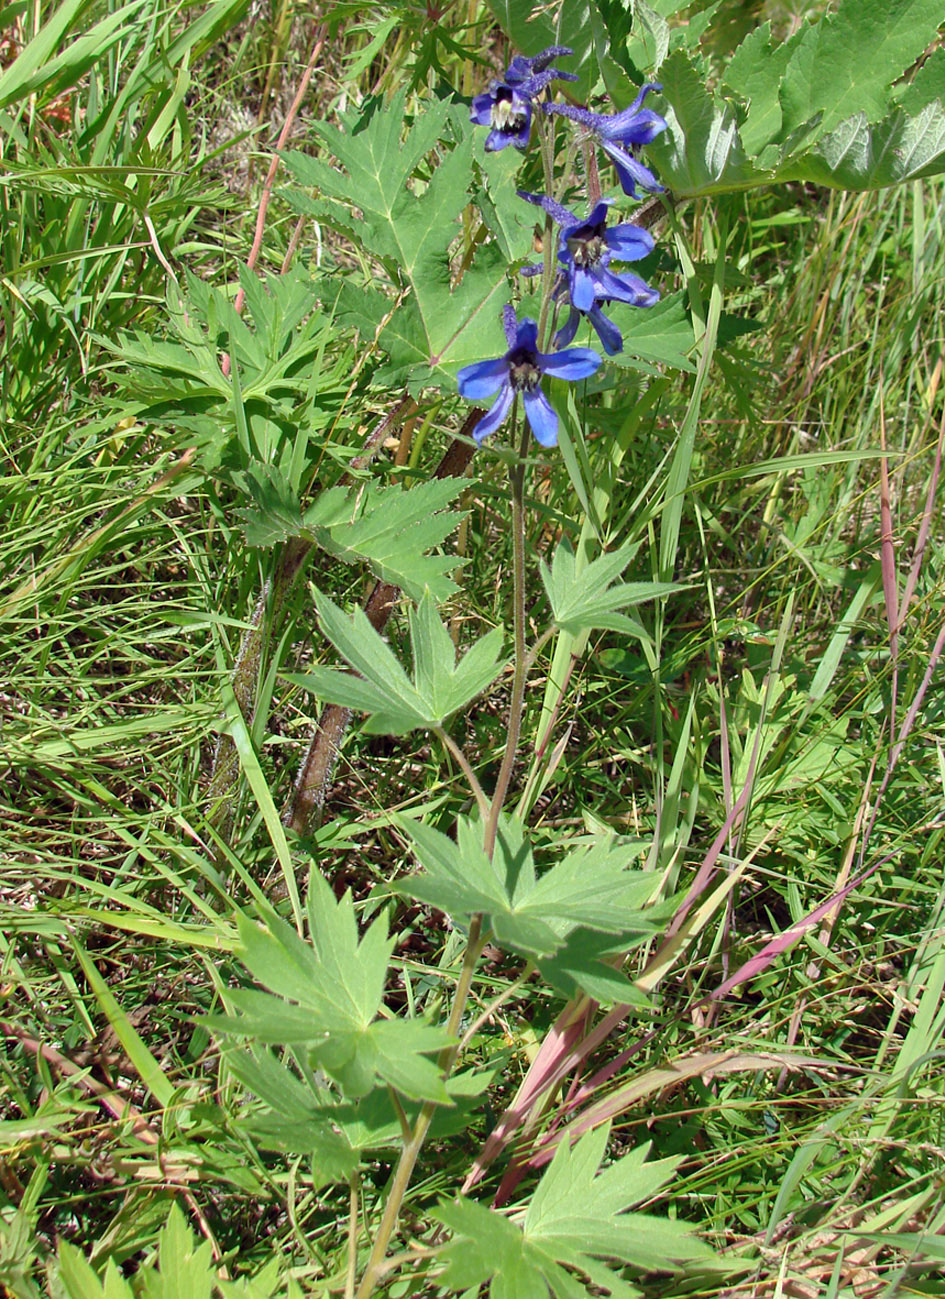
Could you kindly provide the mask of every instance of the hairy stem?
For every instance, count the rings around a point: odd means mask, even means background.
[[[367,1299],[385,1270],[384,1263],[388,1245],[397,1223],[401,1207],[418,1157],[437,1107],[437,1102],[429,1101],[422,1106],[410,1140],[402,1150],[364,1275],[356,1293],[356,1299]],[[468,941],[447,1027],[449,1038],[457,1038],[468,998],[476,965],[483,946],[481,934],[481,917],[475,916],[471,921]],[[445,1047],[437,1061],[444,1078],[449,1076],[458,1054],[459,1046],[457,1042]]]
[[[507,795],[519,742],[528,669],[525,616],[525,531],[524,484],[529,435],[527,423],[524,419],[518,459],[510,473],[513,558],[513,609],[514,669],[506,745],[492,800],[484,836],[484,848],[490,859],[494,851],[500,814]]]
[[[483,821],[487,819],[489,812],[490,804],[475,773],[463,750],[442,727],[437,727],[434,732],[443,745],[456,761],[466,778],[474,795]]]
[[[359,1197],[359,1182],[356,1172],[349,1179],[348,1253],[345,1286],[345,1299],[354,1299],[357,1270],[357,1252]]]

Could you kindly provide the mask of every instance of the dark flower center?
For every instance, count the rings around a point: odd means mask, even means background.
[[[567,247],[576,266],[583,268],[595,267],[600,264],[605,248],[603,236],[604,224],[580,226],[566,241]]]
[[[538,364],[537,353],[531,349],[521,347],[512,350],[508,357],[510,382],[514,391],[533,391],[540,385],[541,371]]]
[[[517,97],[513,91],[507,87],[503,86],[496,91],[495,99],[491,111],[491,120],[493,127],[508,133],[518,133],[528,120],[527,107],[523,101]]]

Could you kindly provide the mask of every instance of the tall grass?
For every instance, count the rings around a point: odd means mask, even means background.
[[[82,4],[14,20],[22,61],[0,75],[1,511],[0,666],[4,776],[0,786],[0,1011],[9,1049],[0,1063],[0,1281],[14,1295],[64,1294],[52,1260],[59,1241],[74,1243],[97,1267],[148,1260],[175,1200],[228,1277],[273,1270],[251,1295],[343,1290],[349,1193],[316,1186],[304,1162],[272,1155],[245,1121],[252,1106],[196,1019],[233,975],[230,900],[280,903],[310,868],[353,890],[367,917],[407,855],[390,813],[433,806],[455,815],[459,798],[427,751],[354,733],[344,742],[323,825],[299,840],[279,820],[314,721],[310,702],[279,679],[313,652],[313,620],[303,580],[264,632],[250,717],[227,705],[227,682],[276,561],[243,542],[238,487],[201,439],[203,391],[143,392],[124,361],[133,331],[176,340],[187,269],[232,297],[269,161],[222,150],[209,118],[234,83],[252,86],[262,144],[276,135],[314,41],[313,26],[284,6],[258,31],[235,0],[218,0],[199,16],[142,2],[98,15]],[[721,346],[694,407],[692,376],[653,377],[645,415],[631,428],[617,409],[589,452],[600,525],[620,533],[634,519],[643,575],[691,584],[634,642],[603,634],[574,665],[570,692],[544,748],[562,663],[548,663],[553,685],[527,699],[525,725],[539,752],[520,789],[535,828],[609,826],[685,890],[743,790],[748,796],[720,857],[726,866],[753,854],[726,908],[663,988],[656,1033],[599,1090],[617,1104],[616,1138],[686,1158],[672,1211],[699,1223],[721,1252],[740,1246],[741,1293],[776,1294],[787,1276],[811,1294],[895,1294],[919,1240],[941,1234],[943,905],[939,864],[943,831],[942,686],[932,674],[943,610],[941,483],[943,292],[941,182],[891,192],[854,197],[799,188],[692,205],[676,215],[678,244],[708,305],[718,252],[729,257]],[[505,489],[488,463],[467,499],[462,618],[492,624],[504,618],[510,548],[495,507]],[[342,469],[364,440],[357,349],[313,325],[314,378],[300,401]],[[377,48],[339,11],[316,92],[325,105],[415,73],[418,43],[393,27]],[[560,1007],[527,992],[474,1034],[473,1058],[495,1069],[508,1104]],[[399,996],[432,998],[455,953],[455,936],[418,907],[405,915]],[[877,870],[795,948],[729,997],[704,1000],[757,949],[878,862]],[[538,481],[533,551],[581,532],[570,467],[555,457]],[[432,472],[461,417],[437,406],[390,453],[400,469]],[[485,777],[504,741],[502,695],[470,716],[466,748]],[[239,778],[225,825],[208,798],[219,730],[234,736]],[[420,1170],[424,1193],[460,1182],[477,1150],[435,1146]],[[295,215],[275,196],[259,263],[275,273],[291,248]],[[781,1076],[750,1062],[793,1043],[817,1066]],[[678,498],[665,485],[686,430],[692,435],[690,488]],[[487,970],[487,996],[501,999],[520,972],[496,955]],[[489,14],[472,4],[453,30],[458,41],[489,31]],[[351,572],[322,561],[318,577],[355,593]],[[706,1066],[673,1080],[660,1067],[698,1053]],[[808,469],[790,459],[812,451],[846,453]],[[57,56],[56,24],[82,36]],[[430,1293],[405,1274],[389,1293]],[[294,144],[319,148],[302,116]],[[309,224],[300,237],[308,256],[321,232]],[[463,59],[440,51],[459,86]],[[348,257],[328,239],[319,256]]]

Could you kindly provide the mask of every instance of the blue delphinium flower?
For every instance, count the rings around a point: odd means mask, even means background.
[[[531,58],[518,55],[513,58],[502,80],[494,81],[488,91],[474,97],[469,117],[473,123],[491,127],[485,146],[488,151],[498,151],[510,144],[523,150],[527,147],[530,133],[532,110],[531,100],[554,79],[576,81],[578,76],[549,66],[554,58],[574,53],[569,47],[553,46]]]
[[[567,288],[571,309],[568,320],[555,337],[556,347],[566,346],[574,337],[581,315],[585,315],[597,332],[608,356],[622,351],[622,337],[618,328],[600,311],[601,304],[618,301],[637,306],[653,306],[660,298],[659,292],[649,287],[641,277],[629,271],[615,272],[609,269],[610,260],[635,261],[647,256],[655,246],[652,237],[645,229],[626,223],[607,228],[608,200],[598,201],[584,222],[579,221],[570,211],[548,197],[517,191],[521,198],[542,208],[561,226],[558,259],[562,267],[555,294],[559,299]]]
[[[574,382],[587,377],[601,365],[601,357],[589,348],[576,348],[549,354],[537,352],[537,323],[528,317],[518,321],[513,306],[507,305],[503,312],[503,323],[509,349],[502,357],[472,364],[461,369],[458,375],[459,392],[463,397],[477,401],[498,393],[497,401],[473,429],[472,436],[480,443],[499,428],[506,417],[516,394],[522,395],[526,416],[536,440],[544,447],[557,445],[557,416],[541,389],[541,378],[544,373]]]
[[[613,161],[624,193],[638,199],[637,185],[647,192],[662,192],[663,188],[650,170],[640,162],[634,151],[651,141],[668,126],[665,119],[651,110],[642,108],[642,103],[648,92],[662,90],[658,83],[645,84],[630,107],[615,115],[600,115],[572,105],[556,103],[543,105],[545,112],[563,116],[586,127]]]

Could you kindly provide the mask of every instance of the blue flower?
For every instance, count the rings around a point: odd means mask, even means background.
[[[515,55],[502,80],[493,82],[488,91],[474,97],[470,112],[471,121],[476,124],[492,127],[485,146],[488,151],[498,151],[511,144],[523,151],[528,145],[532,113],[532,99],[554,79],[577,81],[577,76],[549,66],[555,57],[574,53],[570,48],[559,46],[553,46],[531,58]]]
[[[637,306],[653,306],[660,298],[659,292],[649,287],[641,277],[629,271],[616,273],[609,269],[611,258],[626,261],[638,260],[648,255],[654,247],[652,236],[642,228],[626,223],[606,228],[609,200],[598,201],[585,222],[580,222],[567,209],[548,197],[518,191],[519,197],[542,208],[561,226],[558,259],[562,267],[554,295],[560,298],[567,287],[571,308],[569,319],[555,337],[556,347],[566,346],[574,337],[581,314],[585,314],[597,333],[608,356],[622,350],[622,337],[619,330],[600,310],[600,304],[618,301]]]
[[[537,352],[537,325],[533,319],[525,318],[519,322],[513,307],[509,305],[503,310],[503,323],[509,350],[502,357],[472,364],[461,369],[458,375],[459,392],[464,397],[477,401],[498,393],[498,399],[473,430],[473,437],[480,442],[497,430],[507,416],[515,396],[521,393],[527,418],[536,440],[544,447],[557,445],[557,416],[541,389],[541,378],[544,373],[574,382],[587,377],[601,365],[601,357],[591,349],[577,348],[550,354]]]
[[[663,188],[650,170],[639,161],[635,151],[655,138],[667,125],[665,119],[655,112],[641,107],[643,101],[650,90],[660,91],[661,87],[658,83],[645,84],[635,100],[628,108],[615,115],[600,115],[572,105],[555,103],[544,105],[544,111],[566,117],[586,127],[613,161],[624,193],[638,199],[637,185],[647,192],[662,192]]]

